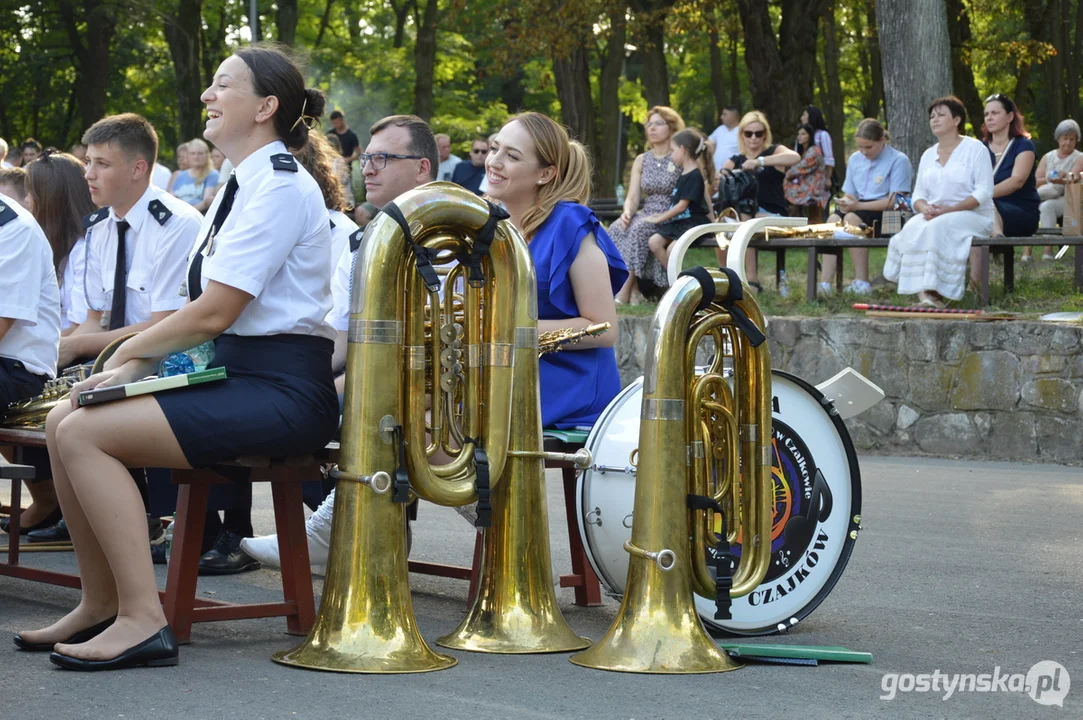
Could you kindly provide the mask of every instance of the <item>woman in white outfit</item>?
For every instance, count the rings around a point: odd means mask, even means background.
[[[966,265],[973,236],[987,236],[993,229],[993,174],[990,153],[982,142],[960,134],[965,122],[965,108],[954,95],[934,100],[929,108],[930,128],[939,141],[922,154],[913,196],[916,215],[908,221],[902,231],[891,239],[883,274],[887,280],[898,283],[899,294],[917,294],[920,305],[943,307],[945,299],[961,299],[965,287]]]
[[[1067,119],[1060,122],[1056,128],[1054,138],[1058,147],[1043,156],[1038,166],[1036,174],[1037,191],[1042,202],[1039,207],[1040,219],[1039,228],[1056,228],[1064,213],[1065,203],[1064,197],[1066,179],[1083,154],[1077,148],[1080,138],[1080,127],[1073,119]],[[1045,246],[1042,260],[1053,260],[1053,246]],[[1021,258],[1023,262],[1030,262],[1032,258],[1031,247],[1025,247]]]

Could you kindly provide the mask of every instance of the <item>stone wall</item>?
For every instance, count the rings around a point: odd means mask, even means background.
[[[817,384],[849,365],[885,390],[885,399],[866,412],[846,422],[858,451],[881,454],[926,455],[1083,464],[1083,327],[1033,322],[986,322],[927,320],[875,320],[860,318],[785,318],[770,318],[768,332],[773,366]],[[621,317],[617,358],[625,384],[641,375],[649,318]]]

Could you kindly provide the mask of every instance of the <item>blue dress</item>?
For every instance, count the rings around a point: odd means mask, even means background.
[[[608,279],[614,296],[628,277],[627,268],[617,248],[590,209],[572,202],[559,202],[529,243],[537,277],[539,320],[556,320],[580,317],[568,273],[586,235],[593,233],[596,243],[606,256],[609,268]],[[571,428],[592,425],[622,387],[613,348],[578,349],[574,344],[560,351],[547,354],[539,359],[542,415],[543,427]]]
[[[1035,164],[1022,187],[1009,195],[993,199],[1002,220],[1005,237],[1027,237],[1033,235],[1038,228],[1040,199],[1036,189],[1035,170],[1039,160],[1035,156]],[[994,185],[1007,180],[1012,174],[1015,162],[1020,153],[1028,151],[1035,153],[1035,146],[1031,140],[1021,136],[1013,139],[994,175]]]

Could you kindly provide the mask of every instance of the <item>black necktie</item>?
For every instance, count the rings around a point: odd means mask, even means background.
[[[201,272],[203,260],[203,252],[211,238],[215,236],[222,226],[232,207],[238,188],[238,184],[235,173],[231,175],[222,193],[223,197],[214,217],[210,231],[198,249],[189,269],[187,283],[188,297],[193,301],[197,300],[202,293],[201,278]]]
[[[109,331],[125,327],[126,303],[126,276],[127,272],[126,249],[126,233],[130,226],[127,222],[122,220],[117,222],[117,242],[116,265],[114,273],[113,291],[109,327]]]

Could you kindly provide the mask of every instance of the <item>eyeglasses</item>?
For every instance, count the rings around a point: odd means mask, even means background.
[[[415,160],[424,159],[424,156],[383,153],[361,153],[358,157],[362,171],[370,161],[376,171],[385,169],[388,160],[397,160],[410,159]]]
[[[743,134],[745,138],[763,138],[766,134],[765,130],[752,131],[754,130],[744,130]]]
[[[645,127],[649,129],[651,127],[664,127],[669,126],[667,122],[663,120],[659,120],[661,121],[656,121],[646,122]]]
[[[489,152],[489,150],[485,148],[475,148],[470,151],[474,154],[485,154]]]

